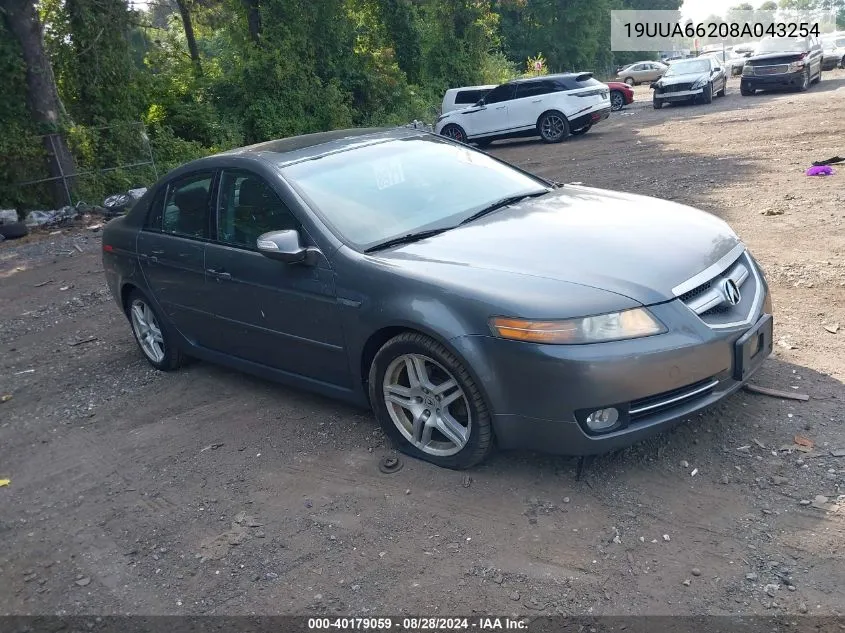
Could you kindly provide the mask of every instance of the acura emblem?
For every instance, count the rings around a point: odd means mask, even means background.
[[[723,283],[722,288],[725,299],[729,305],[736,305],[741,301],[741,296],[739,288],[733,279],[726,279]]]

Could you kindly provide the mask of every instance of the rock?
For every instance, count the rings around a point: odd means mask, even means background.
[[[409,495],[411,494],[411,490],[410,489],[406,489],[405,491],[405,495]]]
[[[468,488],[472,485],[473,480],[471,476],[467,475],[463,477],[462,483],[463,487]]]
[[[686,579],[682,581],[682,585],[688,587],[690,586],[691,582],[691,580],[690,579]]]
[[[779,589],[778,585],[774,584],[767,584],[764,589],[765,593],[772,598],[776,597],[778,589]]]
[[[729,484],[730,482],[730,480],[728,476],[727,475],[723,475],[720,479],[720,483],[723,484]]]
[[[689,468],[689,462],[685,460],[683,460],[680,462],[680,466],[683,468]]]
[[[745,575],[746,580],[753,581],[757,581],[758,579],[758,574],[754,572],[750,572]]]
[[[618,534],[613,537],[612,542],[616,544],[621,544],[621,540],[619,535]]]
[[[823,326],[826,331],[832,334],[836,334],[838,331],[840,327],[838,323],[831,325],[825,325]]]
[[[800,613],[805,614],[808,612],[808,608],[806,604],[802,602],[801,604],[800,602],[798,609]]]
[[[787,585],[787,587],[788,590],[793,592],[797,590],[795,586],[791,584]]]
[[[831,449],[830,454],[834,457],[845,457],[845,448],[839,448],[835,449]]]
[[[504,578],[502,574],[498,574],[494,577],[493,582],[497,584],[502,584],[504,580]]]
[[[825,509],[828,502],[829,498],[823,495],[816,495],[811,504],[815,508]]]
[[[78,579],[74,582],[79,586],[86,586],[90,584],[91,580],[89,577],[83,577]]]
[[[519,601],[520,599],[520,594],[518,591],[514,591],[509,596],[512,601]]]
[[[773,476],[772,479],[772,483],[775,485],[783,485],[789,482],[788,478],[780,476]]]
[[[692,568],[690,573],[694,576],[697,577],[701,575],[701,573],[700,569],[696,568]]]
[[[570,503],[570,498],[568,497],[564,497],[563,499],[563,503],[567,504]]]
[[[304,501],[304,504],[306,508],[311,508],[313,507],[313,503],[311,499],[306,498]]]
[[[812,502],[811,501],[806,499],[803,499],[799,501],[799,505],[805,506],[809,506]]]
[[[670,535],[666,534],[664,534],[663,537],[662,537],[665,542],[669,542],[671,540]]]

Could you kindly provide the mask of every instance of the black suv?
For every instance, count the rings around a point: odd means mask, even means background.
[[[821,80],[823,53],[821,42],[817,37],[768,37],[763,39],[753,55],[746,62],[743,68],[740,87],[740,91],[743,96],[753,95],[757,90],[792,88],[805,91],[811,83],[816,83]]]

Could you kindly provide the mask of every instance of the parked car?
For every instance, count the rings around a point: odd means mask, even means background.
[[[711,56],[700,56],[700,57],[676,62],[672,64],[662,78],[653,85],[653,105],[655,109],[660,109],[665,103],[686,102],[692,102],[711,103],[714,95],[722,97],[726,95],[727,81],[727,75],[717,59]]]
[[[326,132],[274,141],[193,161],[164,176],[127,214],[105,225],[102,242],[105,279],[145,358],[158,370],[174,370],[186,354],[372,408],[385,433],[404,451],[444,467],[465,468],[482,461],[494,446],[579,455],[613,451],[670,427],[741,388],[772,351],[772,309],[764,274],[737,235],[718,217],[675,203],[636,195],[552,183],[453,140],[409,128]]]
[[[649,61],[647,62],[640,62],[629,66],[617,74],[617,78],[621,81],[629,85],[637,85],[643,83],[650,83],[660,78],[666,71],[668,67],[665,63]]]
[[[831,70],[837,67],[845,68],[845,33],[822,36],[821,40],[823,52],[822,70]]]
[[[805,91],[811,84],[821,81],[823,56],[821,43],[817,37],[769,37],[762,40],[754,55],[746,60],[741,79],[740,91],[743,96],[753,95],[757,90],[765,90],[789,88]]]
[[[751,57],[759,44],[759,42],[750,42],[736,45],[732,49],[734,53],[745,58]]]
[[[627,84],[620,82],[606,82],[610,92],[611,111],[616,111],[620,110],[626,105],[633,103],[634,99],[634,93],[631,87]]]
[[[730,50],[721,50],[702,53],[702,56],[708,56],[713,57],[718,60],[729,77],[741,75],[744,64],[747,59],[743,56],[739,55]]]
[[[607,118],[610,112],[609,90],[607,86],[593,78],[591,73],[567,73],[510,81],[495,88],[473,106],[440,115],[435,125],[435,132],[462,142],[471,142],[484,146],[495,140],[505,138],[539,136],[547,143],[561,142],[571,135],[585,134],[595,124]]]
[[[445,114],[454,110],[464,108],[475,104],[487,94],[491,90],[497,86],[493,85],[472,86],[447,90],[442,101],[441,114]]]

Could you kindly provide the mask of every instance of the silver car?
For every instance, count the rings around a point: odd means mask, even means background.
[[[631,65],[620,71],[617,75],[618,79],[630,85],[635,85],[643,83],[649,83],[657,80],[667,71],[668,66],[662,63],[649,61],[650,62],[639,62]]]

